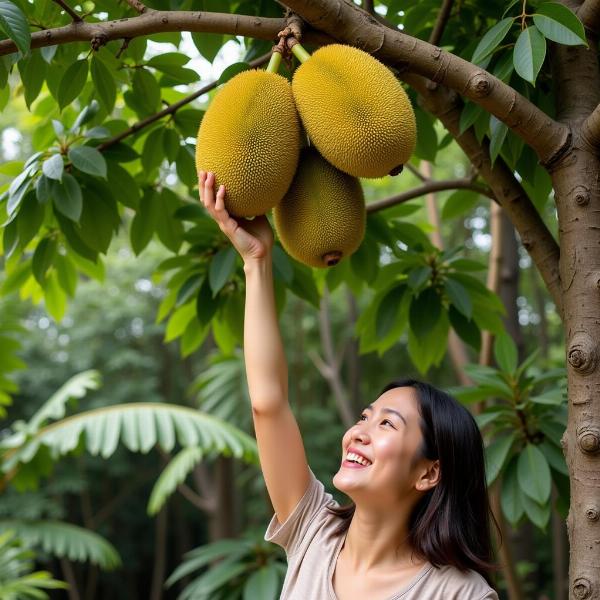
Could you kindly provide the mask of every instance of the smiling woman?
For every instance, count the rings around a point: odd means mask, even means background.
[[[353,501],[348,507],[340,507],[313,474],[308,465],[299,428],[288,402],[288,371],[275,311],[272,268],[273,233],[264,215],[250,221],[232,218],[224,208],[225,188],[221,186],[215,195],[214,174],[199,172],[201,202],[243,258],[246,278],[246,296],[244,330],[244,357],[262,471],[275,512],[265,538],[284,547],[289,563],[281,598],[285,600],[495,600],[499,599],[491,585],[492,557],[482,438],[472,416],[451,397],[427,384],[413,380],[391,382],[343,436],[341,465],[332,482]]]

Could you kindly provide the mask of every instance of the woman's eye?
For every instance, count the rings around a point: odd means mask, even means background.
[[[358,420],[359,422],[364,421],[368,418],[365,416],[367,415],[364,414],[360,415],[360,416]]]
[[[382,424],[387,424],[393,427],[393,426],[392,422],[386,419],[382,421]]]

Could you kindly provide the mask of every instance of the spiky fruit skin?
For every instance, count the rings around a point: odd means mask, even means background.
[[[309,266],[321,268],[332,266],[328,261],[332,257],[340,259],[350,255],[359,247],[364,236],[366,223],[366,208],[362,189],[358,179],[340,171],[330,164],[312,148],[306,148],[301,151],[297,173],[289,189],[280,204],[273,209],[275,228],[282,245],[288,254],[297,260]]]
[[[224,183],[226,190],[225,207],[233,216],[248,217],[264,214],[278,203],[287,191],[296,170],[301,142],[299,118],[295,107],[290,82],[280,75],[260,70],[253,70],[240,73],[227,82],[216,94],[204,116],[199,129],[196,150],[196,169],[215,172],[216,187]]]
[[[305,62],[296,69],[292,83],[294,98],[304,127],[313,144],[328,161],[339,169],[356,177],[375,178],[385,176],[407,161],[414,150],[416,139],[416,125],[414,112],[407,94],[389,69],[368,53],[350,46],[333,44],[319,49]]]

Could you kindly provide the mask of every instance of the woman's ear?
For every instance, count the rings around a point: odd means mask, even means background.
[[[440,482],[441,474],[439,460],[435,460],[428,463],[427,469],[423,470],[415,486],[418,491],[426,492],[436,486]]]

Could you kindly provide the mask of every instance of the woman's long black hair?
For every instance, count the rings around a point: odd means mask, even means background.
[[[491,586],[492,582],[491,572],[498,569],[494,562],[490,530],[490,516],[500,533],[498,526],[491,512],[487,492],[483,441],[478,426],[469,411],[448,394],[427,383],[412,379],[393,381],[384,387],[380,395],[392,389],[411,386],[416,392],[421,417],[422,445],[414,459],[439,460],[441,474],[439,483],[422,497],[413,510],[409,523],[409,542],[414,552],[436,567],[451,565],[461,570],[471,569],[481,574]],[[356,507],[352,503],[347,506],[329,509],[343,519],[341,530],[347,530]]]

